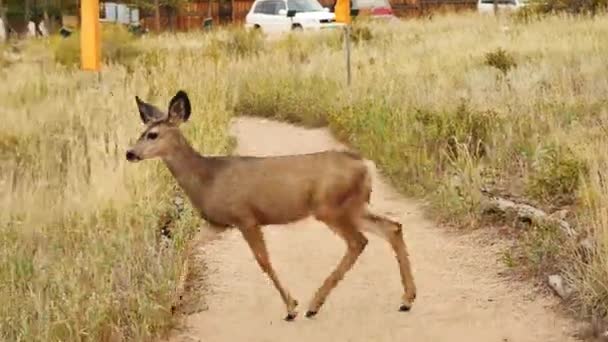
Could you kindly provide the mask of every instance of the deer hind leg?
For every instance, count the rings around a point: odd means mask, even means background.
[[[411,308],[416,297],[416,288],[412,273],[406,245],[403,238],[401,224],[381,216],[366,212],[363,217],[362,230],[376,235],[387,241],[391,246],[395,253],[399,265],[401,278],[404,289],[404,294],[402,299],[402,303],[400,307],[400,311],[409,311]]]
[[[295,309],[298,304],[296,300],[292,298],[286,288],[282,286],[271,264],[262,232],[260,227],[254,227],[252,228],[240,229],[262,271],[267,274],[280,294],[282,299],[286,306],[287,310],[287,315],[284,319],[288,321],[294,320],[297,315],[297,311]]]
[[[323,220],[331,229],[344,239],[347,246],[346,252],[338,265],[334,270],[325,280],[321,286],[316,292],[309,306],[306,317],[310,318],[316,315],[325,301],[330,292],[337,286],[338,282],[342,280],[344,276],[353,266],[367,244],[368,240],[357,228],[352,220],[343,218],[339,220]]]

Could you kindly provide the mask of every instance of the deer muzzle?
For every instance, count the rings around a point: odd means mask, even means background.
[[[141,160],[141,158],[136,154],[132,151],[130,150],[126,152],[126,159],[130,162],[136,162]]]

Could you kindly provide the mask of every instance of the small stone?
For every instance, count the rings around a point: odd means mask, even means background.
[[[563,299],[567,299],[570,295],[572,293],[572,289],[568,287],[565,283],[563,279],[560,275],[550,275],[548,278],[548,283],[550,287],[554,290],[557,295]]]
[[[569,213],[569,211],[565,209],[561,209],[556,211],[551,214],[550,215],[551,218],[560,220],[565,221]]]
[[[591,237],[585,237],[580,243],[581,247],[583,247],[586,251],[590,252],[594,250],[594,243]]]

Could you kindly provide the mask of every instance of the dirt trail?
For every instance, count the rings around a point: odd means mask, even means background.
[[[491,246],[476,234],[452,234],[425,219],[417,204],[400,196],[375,174],[372,207],[378,212],[400,220],[403,224],[418,290],[418,297],[411,313],[398,312],[402,292],[397,263],[388,244],[374,236],[369,236],[370,243],[353,268],[333,292],[317,317],[311,320],[304,317],[308,302],[316,289],[339,261],[345,249],[344,243],[322,224],[310,219],[283,228],[269,227],[264,229],[271,259],[279,277],[300,303],[298,316],[295,322],[283,322],[284,306],[273,285],[260,270],[245,242],[237,231],[231,231],[207,245],[202,252],[208,264],[208,310],[189,316],[183,330],[176,332],[171,341],[249,342],[266,341],[379,341],[441,342],[446,341],[489,342],[572,341],[573,322],[553,312],[554,299],[539,295],[528,284],[510,283],[497,274],[504,268],[498,260],[499,248]],[[242,117],[232,126],[238,141],[238,155],[272,155],[302,153],[340,147],[325,129],[308,130],[270,121]]]

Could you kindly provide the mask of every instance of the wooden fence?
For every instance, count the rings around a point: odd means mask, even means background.
[[[165,8],[161,9],[161,30],[189,31],[195,29],[202,29],[204,20],[209,16],[209,3],[206,1],[200,2],[187,3],[183,6],[178,13],[173,13]],[[211,5],[211,16],[214,25],[234,23],[243,23],[248,12],[253,2],[252,0],[241,0],[223,1],[220,3],[214,0]],[[155,31],[155,17],[153,12],[147,12],[142,15],[144,27],[152,31]]]
[[[435,13],[453,12],[468,11],[476,9],[477,1],[475,0],[421,0],[416,3],[399,3],[391,1],[391,5],[394,13],[397,17],[406,18],[425,16]]]
[[[399,17],[415,17],[427,15],[438,12],[472,10],[476,8],[476,0],[390,0],[395,15]],[[202,29],[204,19],[208,17],[208,1],[189,3],[183,6],[179,12],[172,13],[165,8],[161,9],[161,30],[189,31],[190,30]],[[232,23],[242,24],[245,20],[246,15],[253,4],[253,0],[243,0],[219,1],[213,0],[211,6],[211,17],[214,25],[220,25]],[[156,30],[154,12],[146,12],[141,15],[144,27],[152,31]],[[321,4],[325,6],[331,6],[336,0],[320,0]]]

